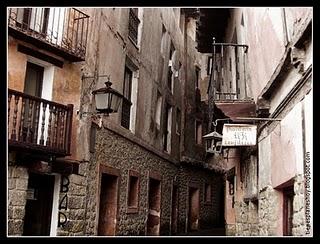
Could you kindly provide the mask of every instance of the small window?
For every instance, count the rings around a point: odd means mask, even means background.
[[[211,203],[211,184],[209,184],[205,183],[205,203]]]
[[[243,14],[242,12],[241,19],[241,25],[244,26],[244,19]]]
[[[176,52],[173,43],[171,42],[170,48],[168,69],[167,84],[170,91],[173,92],[173,81],[174,69],[173,67],[175,62]]]
[[[210,75],[211,74],[212,66],[212,59],[213,61],[212,56],[208,56],[207,71],[207,75]]]
[[[140,21],[138,17],[138,8],[130,8],[129,11],[129,36],[132,41],[136,44],[137,44],[138,36],[138,28]]]
[[[161,116],[162,99],[162,97],[160,93],[158,91],[157,94],[156,109],[155,119],[156,125],[158,130],[160,130]]]
[[[128,213],[133,213],[138,212],[138,208],[139,190],[139,175],[137,172],[133,171],[129,171],[128,193]]]
[[[180,14],[179,27],[182,33],[183,35],[184,33],[185,20],[185,16],[184,13],[180,10]]]
[[[166,30],[165,26],[163,24],[162,26],[162,32],[161,43],[160,52],[163,56],[164,54],[165,44]]]
[[[196,120],[196,131],[195,135],[196,133],[195,138],[196,144],[202,144],[202,124],[201,122]]]
[[[172,60],[174,52],[175,52],[175,49],[173,43],[171,42],[170,48],[169,59]]]
[[[196,89],[199,88],[199,84],[200,74],[200,70],[197,66],[196,69],[196,74],[195,87]]]
[[[176,134],[179,135],[181,134],[181,111],[178,107],[176,113]]]
[[[164,116],[163,131],[163,150],[169,153],[171,152],[171,133],[172,115],[172,106],[168,104],[167,103]]]
[[[172,90],[173,80],[172,82],[173,78],[173,73],[171,67],[168,67],[168,74],[167,81],[167,85],[170,91],[172,92],[173,88]]]

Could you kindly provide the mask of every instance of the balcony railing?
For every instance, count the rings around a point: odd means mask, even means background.
[[[137,18],[138,10],[137,8],[130,8],[129,13],[129,36],[135,44],[137,44],[138,34],[138,28],[140,21],[138,17]]]
[[[66,106],[61,104],[25,94],[21,92],[9,89],[8,92],[8,137],[9,147],[13,147],[22,150],[28,150],[57,155],[62,156],[70,155],[71,132],[72,126],[72,119],[73,105],[70,104]]]
[[[82,61],[85,59],[87,38],[88,34],[89,16],[74,8],[8,8],[8,20],[9,34],[13,35],[18,38],[22,38],[38,46],[45,45],[46,49],[50,48],[62,56],[72,61]]]
[[[248,46],[244,45],[228,43],[213,43],[212,58],[212,63],[210,80],[211,90],[208,91],[212,93],[211,96],[216,101],[244,100],[248,99],[247,95],[246,82],[246,57]]]

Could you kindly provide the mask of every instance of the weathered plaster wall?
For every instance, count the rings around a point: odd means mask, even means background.
[[[249,74],[248,87],[249,94],[256,100],[261,91],[270,79],[273,73],[285,51],[284,35],[281,18],[281,8],[247,8],[243,10],[246,33],[244,38],[247,45],[249,45],[248,54],[248,72]]]
[[[272,186],[275,187],[291,179],[297,174],[303,173],[303,154],[302,139],[301,106],[299,102],[281,122],[279,126],[271,133],[271,143],[272,147],[271,160],[271,172]]]
[[[185,111],[184,130],[184,150],[182,154],[194,160],[202,161],[205,153],[204,145],[205,141],[202,137],[202,144],[196,144],[196,120],[202,123],[202,135],[205,135],[207,130],[205,120],[204,121],[205,116],[200,105],[201,98],[197,95],[201,95],[201,90],[196,91],[195,85],[196,79],[196,67],[201,68],[199,83],[200,88],[203,82],[202,75],[203,69],[206,68],[202,66],[203,62],[202,59],[202,55],[195,50],[196,43],[193,38],[193,32],[194,24],[191,18],[187,19],[186,31],[187,35],[185,38],[185,53],[186,57],[185,66],[185,82],[184,87],[185,106],[184,113]]]
[[[24,86],[27,62],[37,63],[46,68],[53,67],[54,71],[53,80],[52,95],[51,100],[65,105],[70,104],[74,104],[73,117],[73,121],[71,142],[71,157],[79,159],[79,155],[77,153],[77,147],[76,143],[78,139],[77,133],[78,123],[77,115],[76,111],[79,109],[81,76],[80,70],[81,64],[71,63],[64,61],[63,69],[41,60],[29,56],[23,53],[17,51],[18,44],[22,44],[37,50],[39,49],[31,45],[17,40],[10,37],[9,39],[8,52],[8,88],[23,92],[24,90]],[[44,52],[48,55],[52,55],[50,52]]]
[[[9,36],[8,41],[8,88],[16,90],[23,92],[24,86],[24,81],[26,69],[27,62],[27,58],[25,54],[22,53],[17,51],[17,40]]]
[[[181,31],[177,32],[175,30],[179,29],[179,23],[176,19],[177,15],[171,8],[139,8],[140,28],[140,36],[138,45],[135,45],[128,36],[129,8],[105,8],[102,10],[94,9],[92,13],[92,23],[93,29],[89,33],[89,43],[85,70],[92,73],[95,69],[100,75],[111,75],[112,87],[122,93],[124,72],[127,56],[139,70],[137,74],[138,84],[137,103],[135,127],[135,136],[141,138],[160,150],[163,150],[162,126],[164,122],[163,115],[161,119],[161,126],[160,131],[156,130],[155,119],[155,113],[157,94],[158,90],[162,96],[162,111],[164,111],[164,106],[165,102],[169,102],[172,106],[172,145],[179,144],[178,137],[175,132],[176,130],[176,107],[182,111],[181,104],[181,85],[184,79],[182,72],[174,79],[173,94],[168,90],[167,83],[167,78],[170,43],[172,42],[176,51],[176,61],[174,64],[175,69],[179,71],[179,61],[183,65],[184,62],[180,54],[183,52],[183,37]],[[121,110],[116,114],[111,114],[109,120],[120,125],[121,117]],[[161,44],[162,26],[164,26],[167,32],[165,38],[163,53],[161,55]],[[89,94],[84,94],[84,108],[89,109],[92,101]],[[172,147],[171,154],[174,158],[179,158],[179,147]],[[104,80],[101,79],[94,83],[91,89],[102,87]],[[84,82],[83,87],[88,87],[93,80],[88,79]],[[88,129],[86,126],[84,135],[85,134],[87,138]]]
[[[52,101],[54,101],[65,105],[70,104],[74,104],[73,110],[71,140],[71,157],[80,160],[79,156],[77,152],[78,144],[82,140],[78,136],[77,131],[78,125],[78,121],[77,110],[79,110],[80,94],[81,75],[80,70],[80,66],[77,64],[65,62],[63,68],[54,67],[54,74],[52,96]]]

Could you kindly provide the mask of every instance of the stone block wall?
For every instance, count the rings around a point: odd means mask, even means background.
[[[67,209],[63,209],[59,210],[66,216],[68,220],[66,224],[58,228],[57,233],[58,236],[83,236],[85,232],[85,225],[86,221],[85,216],[86,198],[87,194],[86,189],[86,178],[81,175],[71,174],[73,175],[66,176],[69,180],[68,191],[64,192],[60,192],[59,199],[59,205],[61,202],[64,207],[66,203]]]
[[[235,230],[234,234],[238,236],[255,236],[259,235],[258,222],[258,207],[257,202],[249,201],[247,202],[237,202],[235,203],[236,215],[236,221]]]
[[[306,226],[305,205],[305,190],[304,179],[303,175],[300,174],[295,177],[294,186],[294,190],[293,209],[293,224],[292,235],[297,236],[305,236],[306,234]]]
[[[268,185],[260,191],[259,202],[259,235],[262,236],[270,236],[277,235],[277,227],[278,219],[280,216],[278,214],[278,202],[279,200],[274,189],[273,190],[272,186]]]
[[[173,183],[177,184],[179,193],[178,214],[178,234],[185,231],[186,215],[187,211],[186,208],[188,189],[188,183],[191,182],[199,184],[200,196],[200,225],[211,225],[217,221],[218,217],[218,208],[220,200],[216,196],[217,192],[221,191],[218,178],[213,172],[189,167],[178,167],[175,163],[168,161],[139,145],[107,129],[97,130],[95,152],[92,156],[88,167],[87,180],[86,216],[85,235],[97,235],[98,223],[98,207],[100,199],[99,192],[99,165],[105,165],[119,170],[118,201],[116,235],[145,235],[148,212],[148,184],[150,174],[155,173],[161,176],[161,196],[160,235],[170,235],[172,190]],[[138,204],[138,213],[127,213],[127,203],[128,181],[129,170],[134,170],[138,172],[140,176]],[[210,182],[212,186],[212,204],[208,205],[203,204],[204,182]]]
[[[218,225],[220,216],[224,212],[221,212],[220,204],[223,204],[221,192],[222,184],[222,180],[214,172],[210,171],[206,171],[193,166],[184,166],[180,168],[179,179],[179,202],[178,225],[178,232],[184,233],[186,228],[186,221],[188,210],[188,203],[189,191],[188,187],[191,183],[194,187],[195,186],[199,187],[200,202],[199,219],[199,228],[201,229],[210,227]],[[205,183],[211,184],[211,203],[205,203],[204,194],[204,187]]]
[[[29,175],[27,169],[28,168],[17,166],[9,166],[8,169],[8,228],[8,236],[15,235],[19,236],[23,234],[23,228],[25,212],[26,199],[28,184],[28,179]]]
[[[161,216],[160,225],[161,235],[164,231],[168,232],[170,223],[170,204],[171,197],[172,181],[177,173],[177,168],[174,164],[170,163],[148,151],[134,143],[108,130],[97,130],[96,141],[96,151],[91,159],[91,163],[89,167],[88,180],[87,214],[86,235],[97,235],[98,223],[98,214],[99,188],[99,164],[108,166],[119,170],[120,174],[119,178],[118,203],[118,214],[116,235],[144,235],[148,212],[147,206],[148,202],[148,177],[150,172],[155,172],[161,175]],[[129,170],[136,170],[140,175],[140,181],[138,203],[138,213],[127,213],[127,190]]]

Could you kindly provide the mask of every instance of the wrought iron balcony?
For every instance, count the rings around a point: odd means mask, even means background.
[[[73,62],[81,61],[85,60],[86,48],[88,32],[89,16],[74,8],[38,8],[8,8],[8,33],[14,37],[25,41],[44,49],[55,53]]]
[[[248,100],[247,92],[246,87],[246,55],[248,47],[247,45],[234,44],[230,43],[213,43],[212,58],[212,62],[210,76],[210,80],[209,95],[216,101]]]
[[[48,154],[59,156],[65,156],[70,154],[73,105],[70,104],[66,106],[61,104],[25,94],[21,92],[9,89],[8,92],[8,136],[9,148],[12,148],[16,150],[27,150],[33,152]]]

